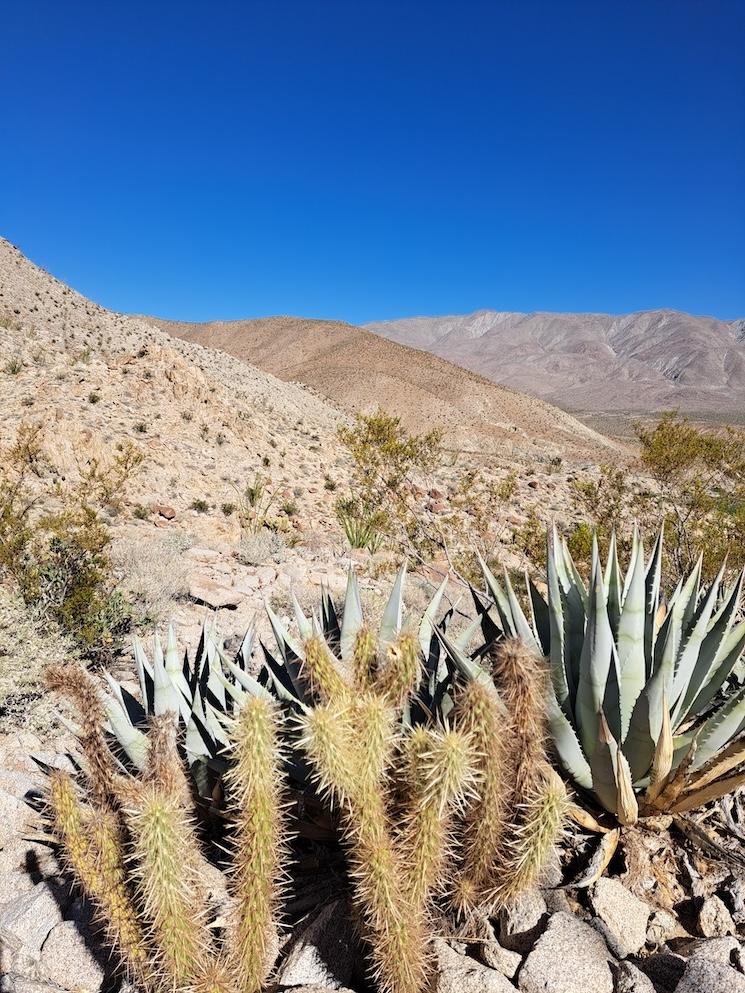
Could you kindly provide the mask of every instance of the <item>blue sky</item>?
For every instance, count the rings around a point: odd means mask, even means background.
[[[363,321],[416,314],[461,313],[484,307],[505,310],[626,311],[664,306],[728,318],[745,317],[745,4],[739,0],[653,0],[618,2],[380,2],[319,0],[227,3],[5,1],[2,16],[0,187],[0,232],[40,264],[87,295],[111,308],[195,320],[285,313]]]

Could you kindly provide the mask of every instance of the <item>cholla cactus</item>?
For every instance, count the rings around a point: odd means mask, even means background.
[[[108,678],[108,690],[81,670],[54,670],[50,684],[72,697],[80,711],[79,733],[88,776],[87,797],[66,777],[52,779],[50,795],[51,821],[73,871],[97,905],[117,950],[145,989],[252,993],[263,988],[270,973],[289,859],[287,838],[293,834],[285,799],[290,792],[326,798],[347,853],[352,890],[380,993],[419,993],[431,980],[431,919],[482,905],[500,906],[534,880],[560,828],[565,794],[547,767],[543,750],[545,671],[517,641],[500,645],[491,661],[494,678],[446,635],[447,617],[436,624],[445,583],[414,629],[403,621],[404,567],[396,580],[377,632],[364,619],[355,573],[350,573],[342,614],[324,592],[319,615],[307,618],[295,600],[295,634],[268,608],[277,649],[253,660],[254,627],[233,660],[206,629],[193,663],[181,657],[171,630],[164,652],[156,638],[151,663],[138,641],[134,646],[142,701]],[[204,882],[211,853],[202,844],[217,831],[216,843],[230,854],[229,905],[216,928]],[[231,830],[219,837],[220,817],[210,819],[210,832],[199,830],[199,820],[223,790]]]
[[[725,565],[708,589],[701,589],[701,561],[665,602],[661,588],[662,532],[648,561],[636,532],[627,575],[622,575],[613,538],[605,570],[594,545],[589,589],[585,587],[567,548],[555,532],[550,536],[547,561],[548,600],[529,582],[530,620],[523,612],[506,573],[502,584],[484,565],[485,581],[503,633],[518,637],[550,660],[552,691],[549,695],[548,721],[555,753],[572,782],[623,823],[633,823],[638,817],[663,811],[684,812],[725,794],[745,782],[745,686],[725,688],[745,650],[745,622],[742,618],[743,573],[728,587],[723,582]]]

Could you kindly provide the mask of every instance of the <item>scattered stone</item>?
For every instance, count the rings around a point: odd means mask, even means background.
[[[689,959],[696,958],[704,958],[732,966],[744,973],[742,947],[738,937],[732,936],[719,938],[709,939],[696,939],[681,945],[676,944],[676,952]]]
[[[602,936],[597,930],[571,914],[560,911],[552,917],[544,934],[540,937],[524,963],[518,978],[518,988],[526,993],[612,993],[614,986],[609,964],[612,960]]]
[[[712,938],[730,935],[736,933],[736,926],[726,906],[718,896],[714,895],[705,898],[699,909],[697,923],[699,932],[702,936]]]
[[[534,888],[525,891],[508,907],[499,912],[499,943],[504,948],[524,954],[531,950],[537,939],[545,929],[545,924],[548,919],[546,901],[538,889]]]
[[[176,511],[173,507],[166,505],[156,505],[154,508],[155,512],[161,517],[167,520],[173,520],[176,516]]]
[[[328,987],[316,985],[308,986],[289,986],[281,985],[277,987],[278,993],[328,993]],[[353,993],[355,992],[347,988],[337,987],[338,993]]]
[[[0,912],[0,931],[7,930],[19,940],[26,952],[33,956],[37,956],[51,929],[62,920],[62,914],[57,902],[45,883],[39,883],[28,892],[23,894]]]
[[[277,982],[284,986],[316,985],[332,989],[342,989],[351,979],[357,950],[355,945],[348,906],[342,901],[334,901],[321,909],[305,928],[293,937],[287,954],[277,976]]]
[[[23,826],[28,818],[29,810],[21,800],[4,789],[0,789],[0,849],[22,832]]]
[[[632,962],[624,961],[611,966],[615,982],[614,993],[656,993],[655,988],[650,979],[638,968]]]
[[[197,578],[190,583],[189,594],[192,599],[213,609],[236,609],[245,598],[243,594],[236,588],[228,588],[220,585],[211,580],[204,578]]]
[[[41,949],[41,969],[44,977],[64,989],[70,988],[70,984],[74,983],[75,988],[90,991],[99,991],[105,977],[104,970],[89,949],[84,936],[73,921],[63,921],[51,930]]]
[[[624,958],[639,951],[645,945],[650,911],[650,907],[636,897],[618,880],[602,876],[594,886],[590,896],[590,903],[597,918],[592,922],[603,934],[612,952],[619,958]]]
[[[676,937],[687,937],[688,933],[682,926],[675,915],[665,910],[655,910],[650,917],[646,937],[646,942],[651,945],[659,946],[664,944],[670,939]]]
[[[726,993],[745,993],[745,977],[733,968],[725,964],[701,957],[695,957],[689,960],[679,984],[675,989],[675,993]]]
[[[655,990],[661,993],[673,993],[686,968],[686,959],[679,955],[670,953],[658,953],[639,961],[639,967],[652,982]]]
[[[477,962],[472,958],[460,954],[451,948],[445,940],[437,938],[434,942],[434,950],[437,961],[438,971],[435,993],[514,993],[514,987],[504,975]]]

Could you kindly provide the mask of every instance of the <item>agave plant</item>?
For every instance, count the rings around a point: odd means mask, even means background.
[[[143,699],[139,701],[109,678],[106,690],[81,670],[53,670],[49,682],[77,702],[87,778],[79,785],[64,773],[51,773],[49,819],[74,874],[96,905],[114,946],[146,990],[259,991],[268,980],[287,858],[287,840],[297,829],[288,801],[294,789],[329,800],[347,857],[351,887],[378,988],[383,993],[417,993],[431,982],[431,918],[481,905],[502,906],[536,878],[561,826],[566,796],[543,751],[546,668],[516,639],[503,642],[490,658],[493,675],[466,654],[464,642],[447,639],[446,620],[436,624],[444,583],[414,630],[404,624],[402,567],[375,633],[365,621],[355,575],[350,575],[342,614],[325,592],[318,614],[308,618],[295,600],[294,634],[269,610],[276,649],[257,658],[255,627],[248,632],[234,661],[222,651],[212,633],[205,631],[193,665],[182,659],[171,631],[164,651],[156,638],[151,661],[138,643],[135,652]],[[194,785],[205,795],[205,776],[221,776],[226,810],[209,832],[195,830]],[[212,920],[205,890],[205,863],[224,863],[226,846],[231,862],[225,885],[228,911]]]
[[[501,583],[482,562],[486,586],[495,609],[501,633],[520,638],[550,660],[551,691],[548,695],[548,720],[555,753],[572,782],[622,823],[633,823],[638,817],[663,811],[684,812],[732,791],[745,781],[745,686],[727,685],[745,650],[745,622],[742,618],[743,572],[729,585],[724,584],[725,564],[709,587],[701,586],[701,560],[665,601],[661,587],[662,531],[648,560],[636,530],[628,570],[622,575],[614,534],[604,569],[594,541],[589,587],[585,586],[567,547],[555,530],[549,535],[547,561],[547,600],[528,579],[528,614],[522,608],[507,573]]]

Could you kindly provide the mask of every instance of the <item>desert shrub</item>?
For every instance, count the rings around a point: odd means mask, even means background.
[[[183,544],[174,534],[166,537],[143,540],[128,539],[117,543],[112,550],[112,560],[121,588],[132,603],[135,618],[139,624],[156,622],[167,618],[179,600],[185,596],[188,588],[188,567],[183,558]]]
[[[209,510],[209,503],[202,498],[197,498],[192,501],[189,508],[199,513],[207,513]]]
[[[114,510],[121,510],[128,484],[140,469],[144,461],[143,453],[129,441],[119,444],[111,456],[89,456],[84,464],[79,464],[80,480],[80,488],[89,503]]]
[[[288,517],[293,517],[298,513],[299,506],[296,500],[290,499],[282,502],[279,507],[280,511]]]
[[[254,532],[248,532],[242,535],[238,549],[235,557],[243,564],[253,566],[261,565],[270,562],[280,562],[284,557],[287,546],[285,539],[281,533],[267,528]]]
[[[224,516],[228,517],[235,513],[237,507],[235,503],[231,502],[223,502],[221,505],[221,510]]]
[[[239,498],[237,507],[240,527],[242,534],[255,534],[276,523],[270,517],[270,512],[276,501],[279,487],[272,488],[269,480],[257,471],[251,481],[247,482],[242,490],[235,489]]]

